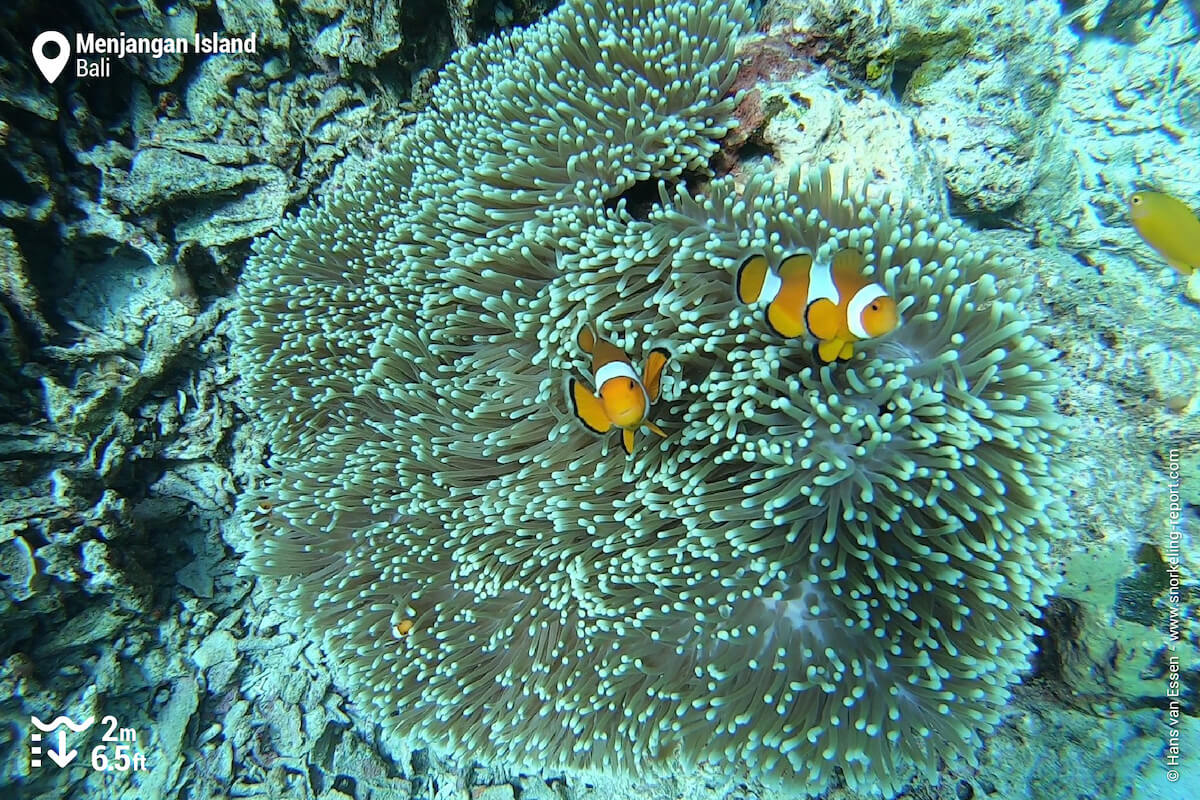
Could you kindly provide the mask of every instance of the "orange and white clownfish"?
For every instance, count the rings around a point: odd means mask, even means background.
[[[752,255],[741,264],[736,277],[736,292],[739,300],[745,304],[766,303],[766,319],[771,329],[780,336],[791,338],[800,336],[807,332],[817,339],[816,356],[823,364],[853,357],[855,342],[884,335],[894,330],[900,321],[896,304],[883,287],[860,274],[865,257],[857,250],[843,249],[836,253],[831,262],[815,262],[809,253],[793,254],[782,261],[777,272],[770,269],[766,257],[760,254]]]
[[[585,326],[578,336],[578,344],[583,351],[592,356],[592,373],[595,392],[590,391],[573,377],[568,386],[574,414],[585,427],[598,434],[605,434],[614,427],[622,429],[622,443],[627,455],[632,455],[635,431],[643,426],[664,438],[667,434],[647,419],[650,407],[659,397],[663,370],[670,357],[669,352],[661,348],[653,349],[647,358],[643,375],[639,378],[626,354],[611,343],[598,337],[589,326]]]

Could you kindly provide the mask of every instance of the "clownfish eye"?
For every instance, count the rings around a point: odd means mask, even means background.
[[[877,303],[873,303],[869,308],[873,311],[878,311],[879,307]]]
[[[635,387],[635,381],[632,379],[628,379],[628,388],[632,391]]]

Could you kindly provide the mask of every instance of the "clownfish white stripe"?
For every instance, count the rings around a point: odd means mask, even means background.
[[[876,283],[872,283],[860,289],[851,299],[847,308],[847,322],[849,330],[852,334],[860,339],[866,339],[871,338],[869,334],[864,328],[862,323],[864,310],[874,301],[888,295],[883,287]]]
[[[631,379],[640,385],[640,379],[629,363],[623,361],[615,360],[607,363],[596,370],[594,384],[598,392],[610,379],[622,377]]]
[[[782,285],[782,281],[778,274],[773,270],[768,268],[765,274],[762,286],[758,297],[755,302],[759,302],[769,304],[776,298]]]
[[[839,304],[840,296],[834,278],[832,268],[832,262],[824,260],[818,261],[814,260],[810,269],[810,278],[806,306],[810,306],[818,300],[828,300],[835,305]]]

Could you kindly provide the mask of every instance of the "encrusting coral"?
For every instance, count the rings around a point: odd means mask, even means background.
[[[678,762],[743,760],[761,777],[821,791],[839,767],[850,785],[895,791],[915,767],[933,775],[937,752],[974,750],[1027,660],[1050,579],[1046,562],[1055,515],[1052,457],[1061,446],[1051,353],[1018,309],[1025,287],[1001,289],[995,276],[1010,268],[961,229],[892,200],[869,199],[826,166],[795,174],[787,185],[718,178],[694,195],[679,178],[704,172],[730,122],[734,43],[748,16],[744,4],[571,0],[539,24],[461,52],[442,76],[433,103],[399,147],[374,165],[365,186],[331,195],[259,243],[245,273],[237,355],[274,451],[263,490],[243,500],[252,566],[284,580],[293,603],[345,668],[348,682],[396,732],[455,754],[532,766],[638,771]],[[772,336],[758,309],[735,302],[732,275],[747,256],[810,253],[819,262],[848,247],[863,252],[868,272],[897,300],[903,324],[887,337],[860,342],[850,362],[819,366],[806,342]],[[642,438],[631,460],[572,418],[566,383],[588,367],[577,336],[588,322],[637,362],[657,346],[671,352],[654,418],[670,436]],[[641,181],[659,182],[660,203],[636,219],[619,196]]]

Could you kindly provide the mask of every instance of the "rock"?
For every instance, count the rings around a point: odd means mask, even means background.
[[[151,746],[153,758],[149,759],[150,773],[144,777],[141,787],[146,797],[165,797],[169,795],[168,788],[175,785],[184,762],[182,755],[186,732],[198,706],[199,698],[199,686],[194,678],[183,676],[175,681],[166,704],[157,717],[154,727],[154,740]]]
[[[298,706],[276,697],[267,699],[259,704],[258,708],[263,720],[271,729],[275,752],[284,755],[293,755],[304,751],[304,737],[302,732],[301,715]]]
[[[1090,253],[1102,264],[1113,250],[1132,251],[1146,269],[1167,271],[1160,256],[1141,242],[1128,222],[1127,200],[1134,190],[1151,187],[1189,201],[1196,196],[1196,140],[1200,125],[1200,49],[1183,43],[1194,31],[1187,3],[1167,3],[1151,27],[1143,27],[1149,16],[1141,13],[1133,18],[1131,35],[1112,36],[1110,24],[1118,9],[1136,10],[1136,4],[1091,2],[1075,25],[1076,33],[1062,27],[1061,35],[1077,38],[1070,70],[1063,79],[1050,122],[1056,130],[1047,167],[1035,191],[1015,210],[1019,226],[1035,231],[1039,242]],[[1179,275],[1172,275],[1176,292],[1187,291]],[[1196,299],[1200,299],[1200,283],[1195,285]]]
[[[207,636],[193,654],[193,659],[198,667],[206,673],[208,693],[213,694],[223,693],[227,688],[240,663],[238,652],[238,640],[227,631],[217,630]]]
[[[1125,551],[1095,545],[1082,548],[1068,561],[1059,594],[1078,605],[1077,616],[1064,633],[1062,625],[1053,625],[1055,618],[1049,616],[1047,626],[1058,639],[1054,650],[1062,656],[1060,668],[1063,680],[1071,691],[1091,702],[1104,698],[1136,707],[1143,697],[1166,697],[1166,677],[1162,669],[1155,667],[1165,655],[1167,636],[1155,626],[1162,611],[1159,601],[1165,594],[1166,578],[1158,551],[1147,547],[1138,557],[1161,571],[1156,583],[1148,583],[1136,570],[1131,574],[1130,567],[1136,566]],[[1189,641],[1186,622],[1182,641],[1176,644],[1174,655],[1179,657],[1182,670],[1200,670],[1200,650]]]
[[[787,180],[787,164],[816,163],[824,159],[846,166],[852,179],[872,183],[880,194],[897,189],[926,210],[945,213],[947,209],[944,182],[932,152],[914,136],[912,121],[891,103],[873,92],[863,92],[852,102],[824,69],[780,81],[759,84],[763,115],[757,136],[772,151],[777,180]]]
[[[33,653],[35,660],[47,659],[62,660],[62,654],[83,647],[114,638],[115,633],[128,623],[130,616],[128,612],[98,604],[89,606],[81,610],[39,641]],[[38,549],[39,554],[46,548]]]
[[[232,766],[233,758],[233,750],[231,742],[227,739],[221,743],[217,750],[216,756],[213,763],[213,776],[223,785],[227,785],[232,778],[233,772]]]
[[[1009,5],[975,2],[949,5],[933,0],[898,3],[850,0],[818,0],[810,3],[779,0],[764,7],[763,22],[770,27],[769,38],[789,48],[791,57],[802,56],[894,94],[915,124],[915,137],[929,146],[944,176],[956,201],[972,212],[1001,213],[1028,196],[1044,173],[1046,156],[1054,136],[1050,114],[1077,38],[1059,31],[1060,6],[1052,0]],[[854,126],[871,123],[871,118],[862,113],[846,123],[840,136],[854,142],[863,139]],[[929,186],[919,173],[909,186]],[[902,131],[911,139],[914,131],[905,125]],[[838,96],[856,95],[838,87]]]
[[[278,169],[267,164],[244,169],[243,178],[259,186],[243,196],[224,204],[216,210],[202,209],[193,214],[184,214],[176,225],[176,236],[180,242],[194,241],[208,247],[221,246],[247,240],[274,227],[282,218],[284,209],[290,198],[289,179]]]
[[[1058,35],[1059,3],[1043,0],[1013,5],[975,3],[951,5],[928,0],[895,5],[895,44],[889,55],[893,64],[893,86],[902,91],[902,106],[913,113],[918,134],[930,142],[955,197],[971,212],[1001,213],[1027,196],[1043,174],[1047,150],[1054,135],[1049,116],[1065,74],[1074,37]]]
[[[251,708],[249,701],[240,698],[234,702],[225,716],[223,723],[225,737],[239,749],[244,747],[253,733],[249,715]]]
[[[521,775],[517,782],[519,787],[521,800],[562,800],[561,796],[550,786],[542,776],[536,775]]]
[[[342,774],[358,776],[358,780],[368,786],[385,786],[389,781],[389,767],[376,750],[363,741],[357,732],[348,731],[340,734],[328,765],[327,773],[331,775]]]
[[[891,52],[895,45],[892,3],[881,0],[860,0],[854,3],[843,0],[776,0],[765,4],[757,26],[778,35],[790,35],[814,61],[855,77],[863,77],[877,89],[889,89]]]
[[[15,537],[6,542],[0,543],[0,585],[4,591],[0,593],[0,606],[5,606],[11,601],[26,601],[33,595],[35,579],[38,573],[37,566],[32,549],[22,537]]]
[[[1200,271],[1196,271],[1191,274],[1186,281],[1184,293],[1187,298],[1193,302],[1200,303]]]
[[[1181,457],[1180,468],[1181,482],[1180,493],[1185,503],[1194,507],[1200,507],[1200,451],[1193,451]]]
[[[216,5],[227,35],[245,35],[254,32],[260,43],[259,47],[272,46],[285,49],[289,46],[290,40],[273,0],[217,0]]]
[[[113,566],[108,546],[103,541],[85,541],[81,547],[82,565],[85,571],[89,573],[89,577],[85,585],[91,593],[114,592],[124,588],[125,580],[122,574]]]
[[[190,590],[199,597],[208,599],[213,596],[214,581],[209,569],[210,565],[202,559],[196,558],[183,568],[176,572],[176,579],[181,585]]]
[[[41,311],[41,300],[36,287],[30,280],[25,262],[12,229],[0,226],[0,293],[11,303],[21,322],[31,332],[36,334],[44,343],[54,336],[54,329],[47,321]]]
[[[327,4],[312,4],[312,10],[322,16],[335,16],[336,21],[324,26],[312,39],[310,45],[315,54],[337,61],[345,73],[350,63],[373,67],[386,56],[399,48],[404,41],[401,27],[400,6],[388,3],[376,5],[358,0],[349,0],[340,15],[331,14]]]
[[[302,701],[302,706],[306,709],[315,709],[321,707],[324,699],[332,684],[329,676],[322,672],[311,679],[308,683]]]
[[[217,165],[175,150],[159,148],[147,148],[138,151],[133,158],[126,187],[123,193],[124,204],[131,212],[138,212],[182,199],[193,199],[207,196],[228,194],[248,181],[242,170]]]
[[[197,461],[190,463],[181,464],[166,472],[152,487],[153,491],[160,496],[183,498],[202,510],[216,512],[227,512],[232,506],[232,497],[234,490],[232,478],[227,469],[211,461]]]

